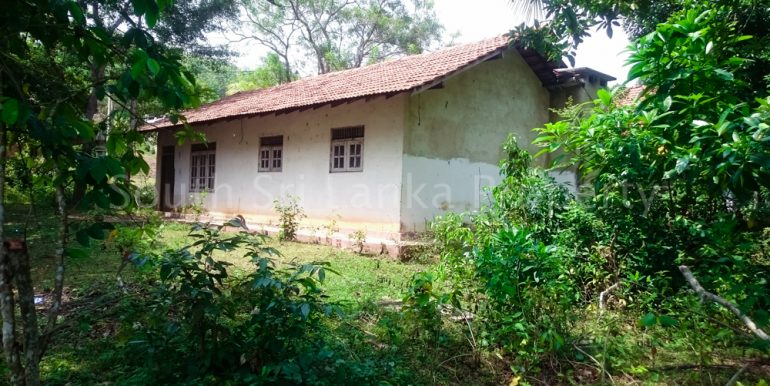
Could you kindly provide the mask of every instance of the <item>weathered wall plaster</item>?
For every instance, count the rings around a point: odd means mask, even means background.
[[[443,88],[424,91],[409,97],[405,128],[403,174],[401,208],[401,228],[403,232],[417,232],[425,230],[426,224],[436,216],[449,211],[464,211],[477,209],[487,196],[482,188],[500,182],[498,164],[503,155],[502,146],[509,134],[515,135],[520,145],[531,151],[537,150],[530,144],[535,137],[532,129],[543,125],[549,118],[550,95],[530,68],[515,50],[509,50],[500,58],[486,62],[446,80]],[[425,186],[417,195],[406,187]]]

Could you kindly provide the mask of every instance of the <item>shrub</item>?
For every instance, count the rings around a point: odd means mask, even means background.
[[[296,239],[296,233],[299,228],[299,224],[302,219],[306,217],[303,209],[299,204],[299,199],[296,197],[288,194],[285,198],[274,201],[274,208],[279,216],[279,239],[288,241]]]
[[[408,324],[412,324],[411,329],[413,335],[420,336],[420,335],[435,339],[439,336],[443,322],[441,316],[440,307],[449,300],[447,296],[441,294],[435,289],[434,278],[432,274],[427,272],[418,272],[413,275],[411,280],[409,289],[403,299],[403,308],[405,320]]]
[[[517,371],[536,367],[544,357],[556,354],[565,347],[569,338],[569,331],[576,314],[570,310],[581,300],[574,278],[570,273],[572,261],[560,247],[548,244],[558,237],[563,213],[567,211],[569,198],[567,190],[542,171],[530,167],[530,155],[517,147],[515,138],[511,137],[505,146],[508,156],[501,164],[503,182],[492,190],[493,203],[475,214],[467,215],[450,214],[437,220],[432,226],[441,254],[439,270],[449,282],[451,290],[456,292],[455,299],[461,299],[464,307],[476,310],[480,318],[482,342],[488,346],[499,347],[514,355]]]
[[[318,384],[343,382],[362,382],[350,362],[335,352],[326,336],[329,331],[324,322],[340,313],[337,305],[325,302],[320,286],[330,269],[326,263],[300,265],[291,270],[277,269],[270,258],[278,252],[264,245],[264,236],[251,234],[240,220],[235,219],[224,225],[243,229],[237,234],[224,234],[223,226],[195,225],[189,236],[196,241],[180,249],[167,251],[157,258],[159,280],[147,301],[128,323],[133,333],[134,351],[146,361],[140,376],[153,383],[216,384],[223,383],[252,384],[276,383],[283,384]],[[233,276],[229,270],[230,264],[218,258],[219,253],[244,250],[244,257],[254,262],[253,271]]]
[[[367,233],[363,230],[357,230],[348,236],[350,241],[352,241],[353,245],[356,249],[358,254],[362,254],[365,246],[366,239]]]

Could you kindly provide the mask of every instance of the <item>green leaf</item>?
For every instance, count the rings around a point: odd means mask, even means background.
[[[86,229],[82,229],[76,232],[76,239],[80,245],[87,247],[90,245],[90,237],[87,230]]]
[[[75,1],[71,1],[67,4],[70,14],[76,23],[81,24],[85,24],[85,17],[82,9]]]
[[[160,276],[161,280],[167,280],[170,278],[171,272],[171,267],[168,265],[165,264],[161,266],[160,272]]]
[[[641,318],[640,322],[643,326],[648,327],[650,327],[656,324],[657,320],[656,316],[652,313],[648,313]]]
[[[133,63],[133,64],[131,68],[131,77],[136,80],[137,79],[141,77],[145,72],[145,70],[146,66],[144,61],[142,60],[138,60]]]
[[[750,160],[754,163],[759,165],[760,167],[764,167],[770,169],[770,154],[764,153],[757,153],[750,156]]]
[[[609,107],[611,104],[612,95],[606,90],[605,89],[602,89],[598,90],[597,95],[601,102],[604,106]]]
[[[667,96],[664,100],[663,104],[664,106],[664,111],[669,111],[671,107],[672,103],[672,100],[671,96]]]
[[[16,123],[18,119],[19,108],[17,99],[12,98],[5,101],[2,105],[2,118],[3,122],[10,126]]]
[[[151,71],[153,75],[157,75],[160,71],[160,66],[158,62],[154,59],[152,58],[148,58],[146,64],[147,62],[147,68]]]
[[[157,23],[159,15],[159,9],[155,1],[151,0],[147,3],[147,7],[145,15],[145,19],[148,27],[153,28]]]
[[[675,168],[677,174],[681,174],[686,170],[689,165],[690,161],[690,157],[682,157],[677,160]]]
[[[107,167],[102,161],[97,161],[92,163],[89,173],[97,183],[101,182],[105,179],[107,171]]]
[[[303,303],[300,308],[303,318],[307,318],[309,316],[310,310],[310,305],[307,303]]]
[[[125,175],[125,170],[123,166],[118,159],[111,157],[106,157],[102,160],[110,176],[121,176]]]
[[[664,315],[658,318],[659,323],[664,327],[672,327],[677,325],[678,321],[668,316]]]
[[[730,81],[734,80],[734,76],[733,73],[722,69],[717,69],[715,70],[714,70],[717,75],[724,80]]]
[[[89,253],[87,249],[81,248],[68,248],[65,250],[65,254],[70,257],[79,259],[83,259],[88,257]]]

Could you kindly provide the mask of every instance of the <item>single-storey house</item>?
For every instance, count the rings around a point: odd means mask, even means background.
[[[303,220],[299,236],[345,239],[355,230],[365,231],[369,243],[390,245],[404,240],[406,235],[424,231],[434,217],[450,211],[461,212],[479,208],[488,196],[483,188],[499,181],[498,164],[503,155],[501,145],[512,132],[522,146],[530,146],[534,129],[553,119],[551,108],[563,106],[569,96],[577,102],[595,98],[595,92],[615,78],[587,68],[567,68],[561,63],[549,62],[534,51],[513,45],[506,35],[474,43],[459,45],[430,53],[408,56],[364,67],[320,75],[273,87],[234,94],[185,114],[188,123],[205,134],[208,143],[177,144],[174,133],[179,129],[167,120],[145,126],[142,130],[157,131],[157,184],[161,211],[173,211],[199,202],[214,220],[242,214],[251,226],[274,230],[278,219],[272,203],[288,195],[297,196],[307,218]],[[575,175],[566,171],[557,176],[567,184],[575,184]]]

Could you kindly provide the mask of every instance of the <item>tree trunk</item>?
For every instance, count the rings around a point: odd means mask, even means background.
[[[56,198],[60,220],[56,252],[57,264],[54,281],[54,290],[51,296],[51,306],[48,311],[48,318],[45,330],[43,344],[41,345],[40,358],[46,350],[56,326],[56,322],[61,308],[64,280],[66,248],[69,230],[68,217],[64,188],[63,173],[57,169]]]
[[[14,279],[18,293],[18,301],[21,317],[21,325],[23,332],[24,344],[23,349],[25,372],[25,382],[27,386],[35,386],[40,384],[39,363],[39,355],[40,351],[39,338],[39,329],[34,301],[34,287],[32,281],[28,254],[25,249],[21,251],[7,251],[14,274]]]
[[[2,345],[6,363],[10,371],[10,380],[12,385],[24,385],[24,370],[21,362],[19,346],[16,339],[15,312],[15,306],[11,270],[10,258],[5,246],[5,238],[4,225],[5,221],[4,200],[6,142],[5,138],[6,128],[5,124],[0,124],[0,241],[3,241],[0,245],[0,314],[2,318]]]
[[[98,98],[96,93],[96,89],[102,82],[107,67],[103,65],[97,66],[92,65],[90,77],[90,80],[93,85],[86,107],[85,114],[85,118],[88,120],[93,120],[98,111]],[[72,204],[75,205],[80,202],[85,195],[86,191],[86,185],[83,183],[75,182],[72,198]],[[84,144],[84,152],[88,152],[92,149],[92,144]]]

